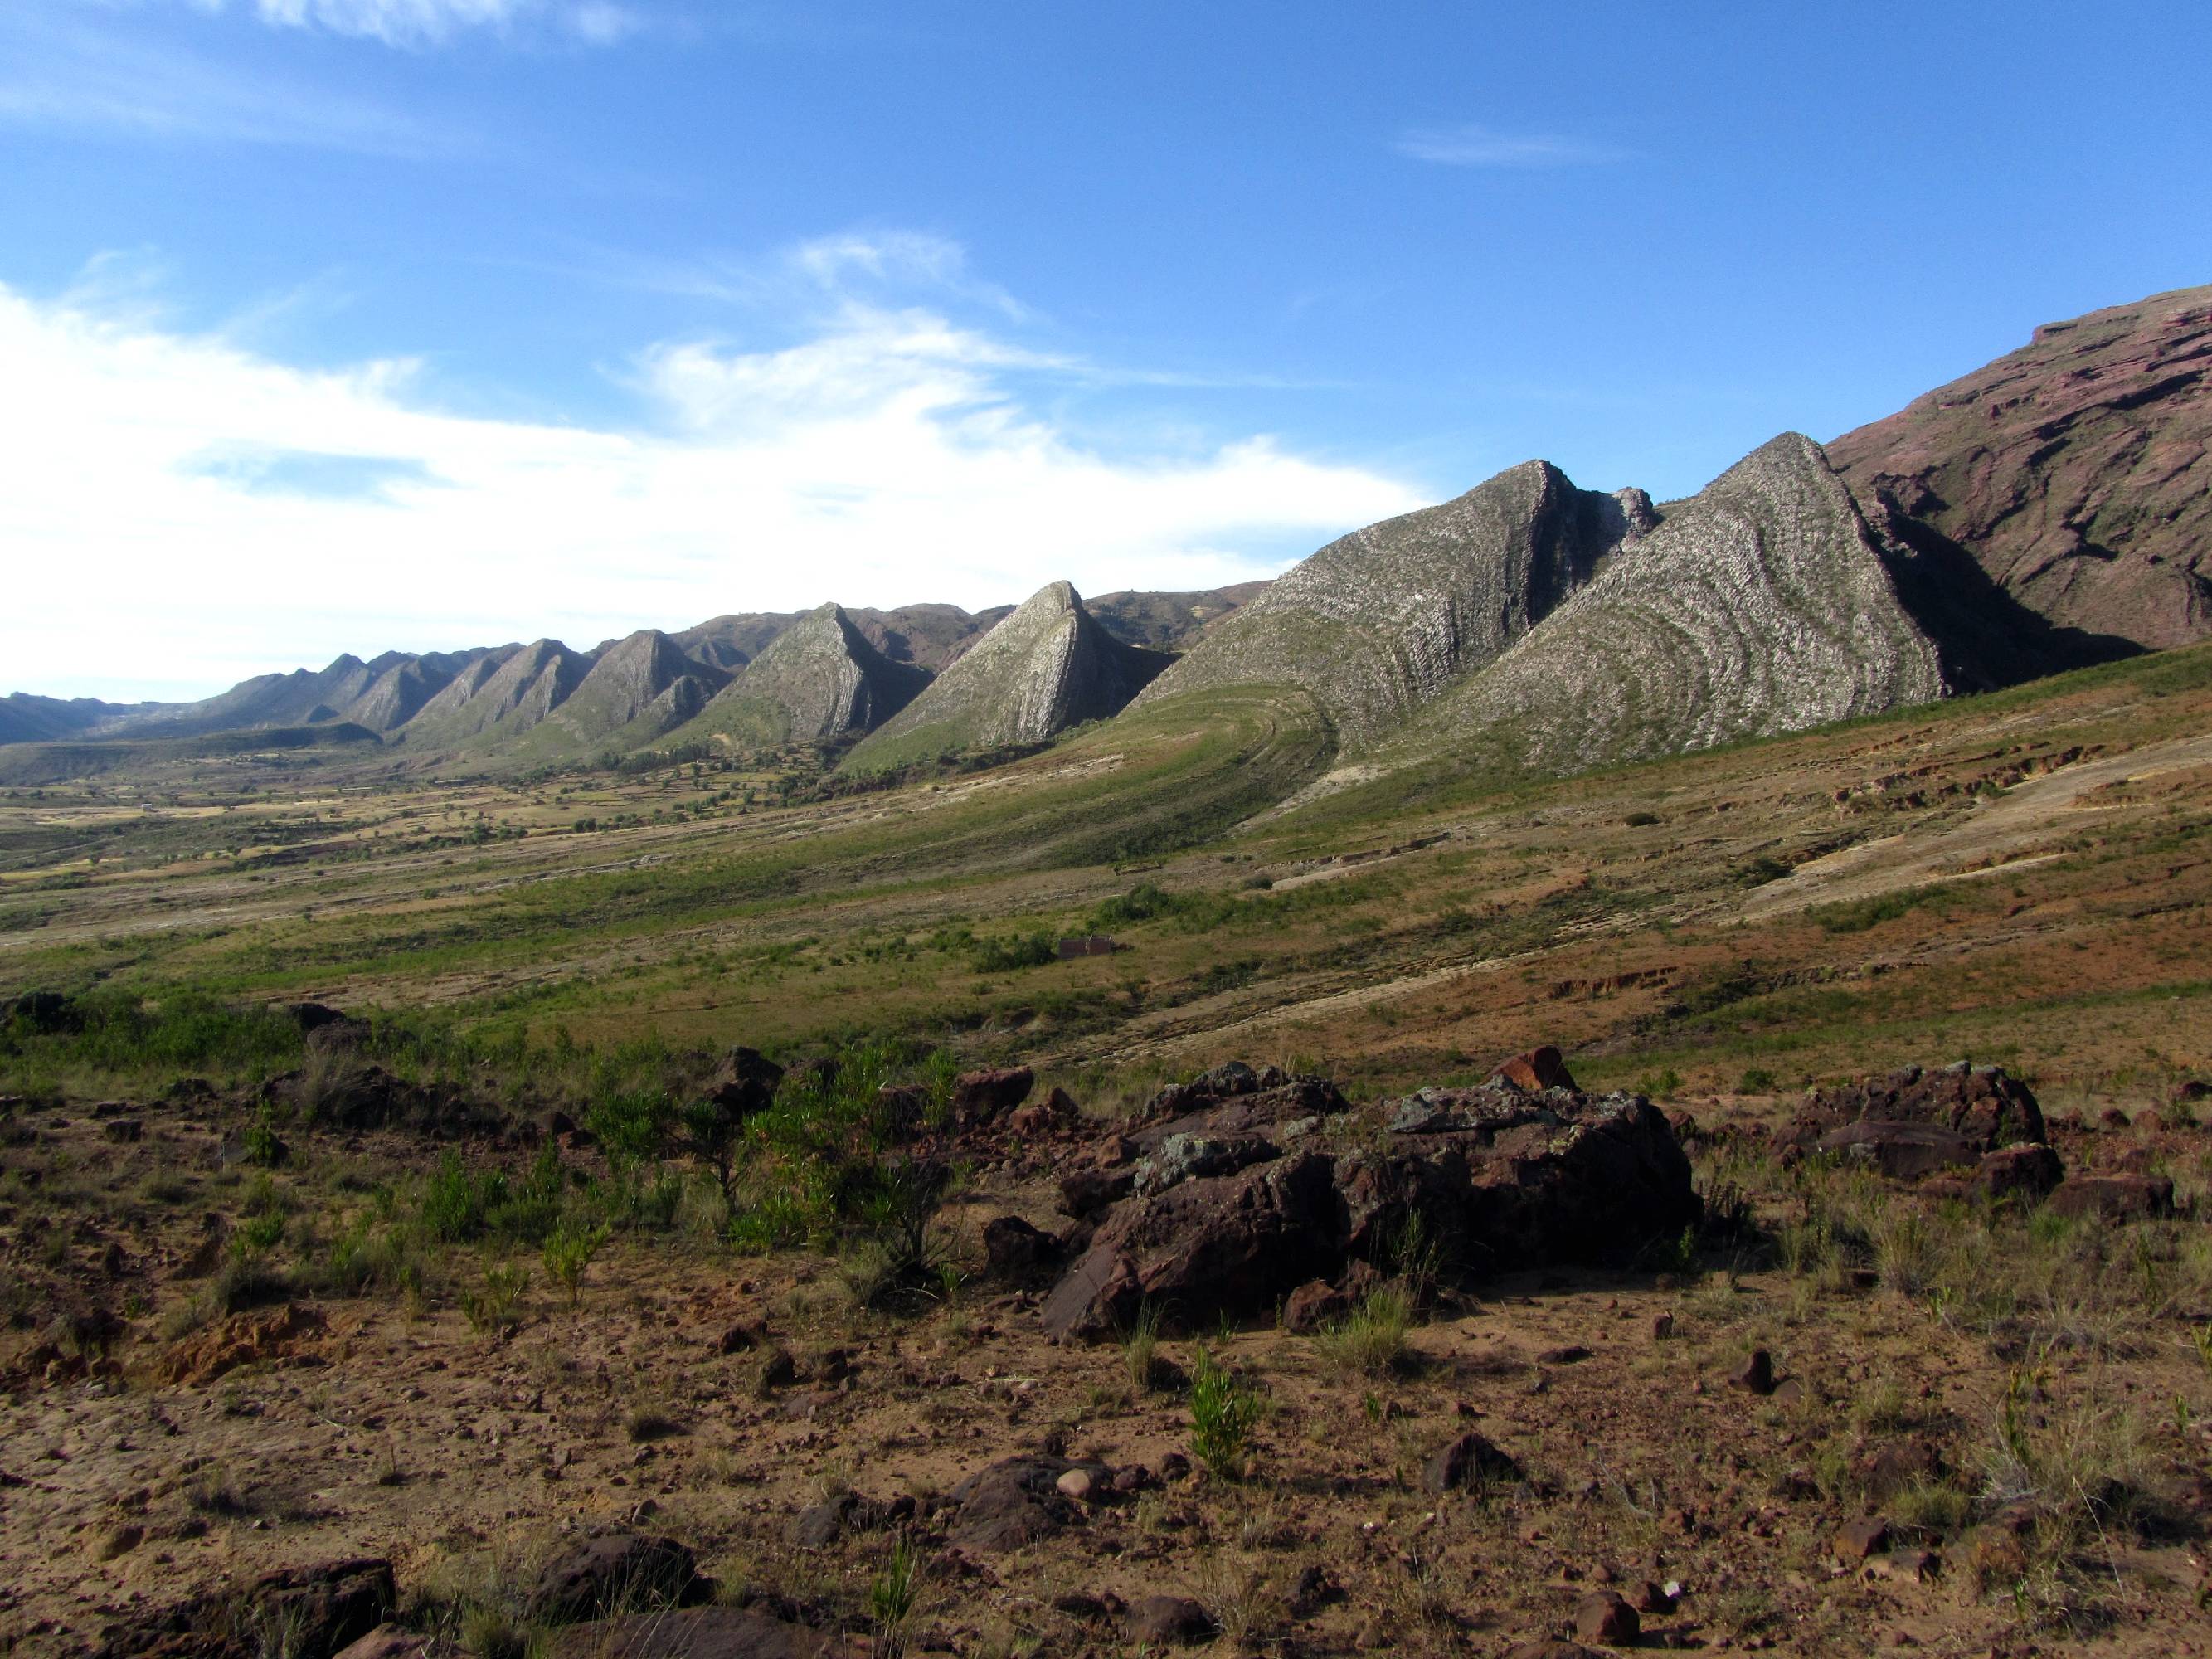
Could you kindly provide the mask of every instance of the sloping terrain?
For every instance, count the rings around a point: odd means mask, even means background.
[[[1452,501],[1366,527],[1322,549],[1208,629],[1192,650],[1144,692],[1146,703],[1231,684],[1277,684],[1301,688],[1326,711],[1347,749],[1364,747],[1521,637],[1597,572],[1610,554],[1656,522],[1641,490],[1610,495],[1579,489],[1551,464],[1534,460],[1504,471]]]
[[[1826,447],[1833,465],[1861,500],[1893,508],[1928,539],[1963,550],[2001,592],[2069,635],[2076,658],[2120,643],[2159,649],[2212,637],[2212,287],[2191,288],[2039,327],[2027,346],[1917,398],[1903,411],[1839,437]]]
[[[719,739],[743,749],[769,747],[791,741],[817,742],[872,730],[908,704],[929,679],[924,670],[884,657],[840,606],[829,603],[781,632],[689,722],[668,732],[670,746]]]
[[[879,771],[950,753],[1041,742],[1074,725],[1116,714],[1170,664],[1166,655],[1122,644],[1091,617],[1072,585],[1061,580],[1042,588],[944,672],[900,714],[854,750],[844,763],[848,772]]]

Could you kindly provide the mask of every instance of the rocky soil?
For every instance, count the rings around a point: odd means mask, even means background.
[[[600,1154],[575,1127],[465,1111],[381,1127],[293,1127],[273,1170],[241,1159],[249,1103],[179,1091],[164,1101],[7,1103],[0,1234],[20,1297],[0,1407],[0,1647],[20,1654],[386,1655],[532,1652],[568,1655],[1420,1651],[1571,1656],[1637,1648],[1849,1653],[2203,1652],[2212,1364],[2198,1352],[2212,1307],[2197,1102],[2105,1124],[2050,1120],[2019,1081],[1988,1068],[1917,1069],[1787,1099],[1674,1103],[1583,1094],[1556,1051],[1537,1050],[1477,1086],[1357,1103],[1323,1079],[1224,1065],[1108,1123],[1017,1070],[962,1078],[941,1145],[969,1175],[939,1218],[955,1272],[907,1304],[868,1307],[842,1264],[805,1249],[738,1256],[681,1219],[625,1229],[569,1299],[543,1282],[486,1313],[490,1255],[456,1249],[404,1294],[302,1294],[202,1323],[177,1319],[257,1217],[285,1215],[292,1249],[414,1184],[442,1146],[478,1167],[517,1167],[544,1133],[583,1170]],[[713,1096],[743,1117],[775,1096],[774,1070],[735,1054]]]

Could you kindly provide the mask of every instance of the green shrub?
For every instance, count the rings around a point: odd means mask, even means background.
[[[504,1173],[497,1170],[471,1171],[458,1152],[447,1151],[425,1183],[421,1205],[422,1224],[429,1236],[447,1243],[474,1241],[486,1231],[489,1213],[510,1200],[509,1184]]]
[[[1206,1347],[1200,1346],[1193,1370],[1190,1396],[1193,1423],[1191,1435],[1192,1451],[1215,1477],[1231,1482],[1243,1480],[1252,1438],[1263,1404],[1260,1392],[1224,1367]]]
[[[462,1310],[472,1329],[483,1334],[502,1336],[512,1328],[530,1277],[527,1267],[519,1264],[486,1264],[480,1289],[464,1292],[460,1299]]]
[[[549,1275],[567,1291],[572,1309],[580,1302],[582,1273],[609,1237],[609,1230],[604,1223],[587,1227],[566,1223],[545,1238],[542,1257]]]
[[[969,952],[975,969],[979,973],[1010,972],[1047,965],[1057,960],[1056,942],[1051,933],[1039,930],[1024,935],[978,939]]]

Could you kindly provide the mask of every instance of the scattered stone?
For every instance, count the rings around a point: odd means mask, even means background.
[[[1345,1293],[1322,1279],[1313,1279],[1292,1291],[1284,1304],[1282,1321],[1285,1328],[1295,1334],[1310,1334],[1347,1315],[1350,1303]]]
[[[1061,1476],[1080,1468],[1097,1483],[1111,1478],[1104,1464],[1036,1455],[1021,1455],[996,1462],[960,1481],[948,1495],[958,1510],[947,1534],[951,1542],[970,1550],[1006,1551],[1038,1541],[1082,1519],[1080,1509],[1058,1487]]]
[[[1431,1455],[1423,1467],[1422,1481],[1425,1491],[1438,1495],[1462,1488],[1481,1488],[1494,1481],[1518,1481],[1524,1473],[1518,1462],[1481,1435],[1471,1431],[1455,1437]]]
[[[1654,1341],[1669,1340],[1674,1334],[1675,1323],[1674,1316],[1670,1313],[1662,1313],[1654,1317],[1651,1328],[1651,1334]]]
[[[1034,1086],[1034,1073],[1028,1066],[1002,1068],[986,1068],[962,1073],[954,1081],[951,1103],[955,1120],[964,1126],[985,1125],[1020,1106]]]
[[[1191,1646],[1212,1640],[1218,1629],[1212,1617],[1199,1602],[1186,1597],[1157,1595],[1142,1598],[1129,1606],[1122,1619],[1124,1633],[1129,1640],[1140,1644],[1169,1644]]]
[[[1539,1638],[1517,1644],[1507,1651],[1504,1659],[1603,1659],[1602,1656],[1579,1643],[1554,1638]]]
[[[1025,1279],[1057,1262],[1061,1252],[1059,1240],[1015,1214],[1005,1214],[986,1222],[982,1233],[988,1275],[1009,1280]]]
[[[1929,1583],[1941,1574],[1941,1559],[1935,1553],[1923,1548],[1895,1549],[1868,1559],[1865,1569],[1870,1576],[1911,1583]]]
[[[1636,1610],[1619,1594],[1608,1589],[1596,1589],[1584,1595],[1577,1605],[1573,1617],[1574,1634],[1584,1643],[1597,1643],[1610,1646],[1629,1646],[1637,1641],[1640,1630],[1640,1619]]]
[[[2024,1143],[1997,1149],[1984,1155],[1978,1164],[1972,1183],[1976,1192],[1995,1200],[2014,1196],[2027,1202],[2045,1199],[2064,1179],[2065,1170],[2057,1153],[2047,1145]]]
[[[1304,1620],[1312,1618],[1330,1604],[1346,1599],[1346,1593],[1324,1566],[1310,1564],[1300,1571],[1289,1597],[1289,1609],[1293,1618]]]
[[[1085,1468],[1074,1468],[1060,1474],[1055,1483],[1056,1489],[1060,1494],[1079,1504],[1090,1502],[1101,1485],[1101,1480]]]
[[[570,1623],[655,1606],[690,1605],[706,1598],[712,1586],[697,1573],[694,1552],[672,1539],[615,1531],[578,1540],[545,1562],[528,1602],[529,1617],[542,1623]]]
[[[1762,1348],[1753,1351],[1743,1365],[1730,1377],[1731,1385],[1764,1397],[1773,1394],[1776,1385],[1771,1352]]]
[[[1838,1559],[1848,1565],[1859,1565],[1888,1548],[1891,1534],[1887,1521],[1878,1517],[1856,1519],[1845,1524],[1838,1532],[1833,1542],[1833,1553]]]
[[[1779,1406],[1792,1407],[1803,1404],[1809,1397],[1809,1392],[1802,1379],[1791,1378],[1778,1382],[1775,1385],[1771,1398]]]
[[[1538,1093],[1552,1089],[1577,1090],[1577,1085],[1556,1046],[1543,1045],[1515,1055],[1504,1061],[1492,1072],[1491,1079],[1525,1092]]]
[[[121,1143],[132,1143],[139,1141],[143,1135],[143,1122],[140,1119],[118,1117],[107,1120],[102,1126],[103,1136],[108,1140]]]
[[[1577,1364],[1592,1358],[1592,1350],[1578,1345],[1569,1345],[1544,1350],[1536,1356],[1537,1363],[1560,1365]]]

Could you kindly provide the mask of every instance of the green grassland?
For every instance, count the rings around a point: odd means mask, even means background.
[[[411,779],[327,754],[173,762],[137,776],[0,792],[0,994],[42,986],[159,1005],[187,995],[238,1008],[312,998],[427,1023],[465,1053],[586,1052],[644,1040],[697,1050],[744,1042],[786,1057],[868,1034],[951,1044],[964,1058],[1028,1058],[1093,1092],[1126,1091],[1231,1054],[1326,1065],[1356,1087],[1398,1087],[1471,1074],[1528,1042],[1560,1042],[1586,1079],[1709,1093],[1971,1054],[2093,1095],[2154,1091],[2208,1066],[2204,907],[2212,895],[2212,761],[2189,746],[2212,729],[2212,648],[2100,667],[2025,688],[1676,759],[1552,780],[1525,775],[1481,743],[1271,815],[1333,760],[1334,735],[1304,695],[1268,689],[1179,696],[1076,732],[1012,764],[864,789],[817,785],[804,756],[556,774],[526,781]],[[95,1083],[116,1055],[0,1055],[0,1089]],[[1051,960],[1051,939],[1109,932],[1126,947],[1110,957]],[[2140,752],[2148,772],[2074,796],[2069,779]]]

